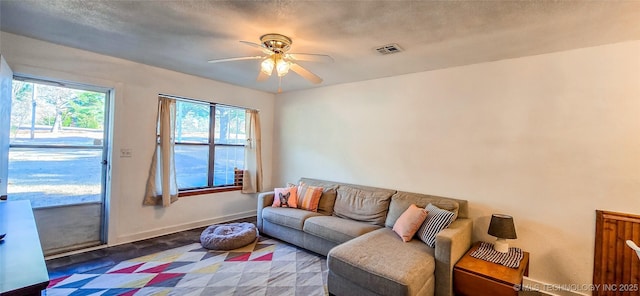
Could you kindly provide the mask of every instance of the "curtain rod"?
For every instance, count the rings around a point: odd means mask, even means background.
[[[241,109],[259,111],[259,109],[251,108],[240,106],[228,104],[211,102],[202,100],[196,99],[187,98],[173,95],[169,95],[160,93],[159,96],[165,97],[181,101],[189,101],[194,102],[211,104],[224,106],[228,107],[241,108]]]

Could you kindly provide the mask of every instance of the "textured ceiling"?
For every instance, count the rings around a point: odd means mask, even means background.
[[[335,63],[298,62],[325,80],[320,86],[351,82],[477,63],[632,40],[640,40],[640,1],[288,1],[136,1],[0,0],[0,29],[4,31],[226,82],[240,86],[272,92],[278,89],[278,79],[272,76],[267,82],[256,82],[260,60],[254,60],[209,64],[206,60],[260,54],[259,50],[237,42],[243,40],[259,43],[260,35],[273,32],[285,34],[294,39],[291,52],[329,54],[335,59]],[[317,87],[291,72],[281,80],[283,91]],[[381,56],[372,49],[386,43],[398,43],[405,51],[397,54]]]

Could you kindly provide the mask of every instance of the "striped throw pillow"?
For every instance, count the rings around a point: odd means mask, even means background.
[[[323,187],[310,186],[300,181],[297,192],[298,194],[298,208],[310,211],[318,212],[318,206],[321,196],[323,192]]]
[[[435,247],[436,236],[438,232],[448,227],[451,223],[453,221],[454,213],[446,210],[441,209],[435,206],[430,203],[425,207],[428,212],[426,219],[418,231],[417,234],[421,240],[431,247]]]

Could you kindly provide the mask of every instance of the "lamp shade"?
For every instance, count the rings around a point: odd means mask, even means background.
[[[288,62],[281,58],[276,62],[276,68],[277,74],[280,78],[281,77],[287,74],[289,70],[290,66]]]
[[[507,215],[499,214],[493,214],[491,218],[490,225],[489,224],[488,234],[498,238],[507,239],[516,239],[517,237],[513,219],[513,217]]]
[[[271,75],[275,66],[275,62],[274,62],[273,58],[270,57],[266,59],[261,63],[261,71],[265,74],[269,76]]]

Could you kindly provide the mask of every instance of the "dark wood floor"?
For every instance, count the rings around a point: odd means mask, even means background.
[[[62,257],[46,261],[50,279],[54,279],[75,273],[81,273],[100,268],[114,266],[119,262],[143,256],[152,254],[166,250],[199,242],[200,235],[206,227],[194,229],[149,239],[115,246]],[[256,223],[256,216],[250,218],[235,220],[229,222],[245,222]]]

